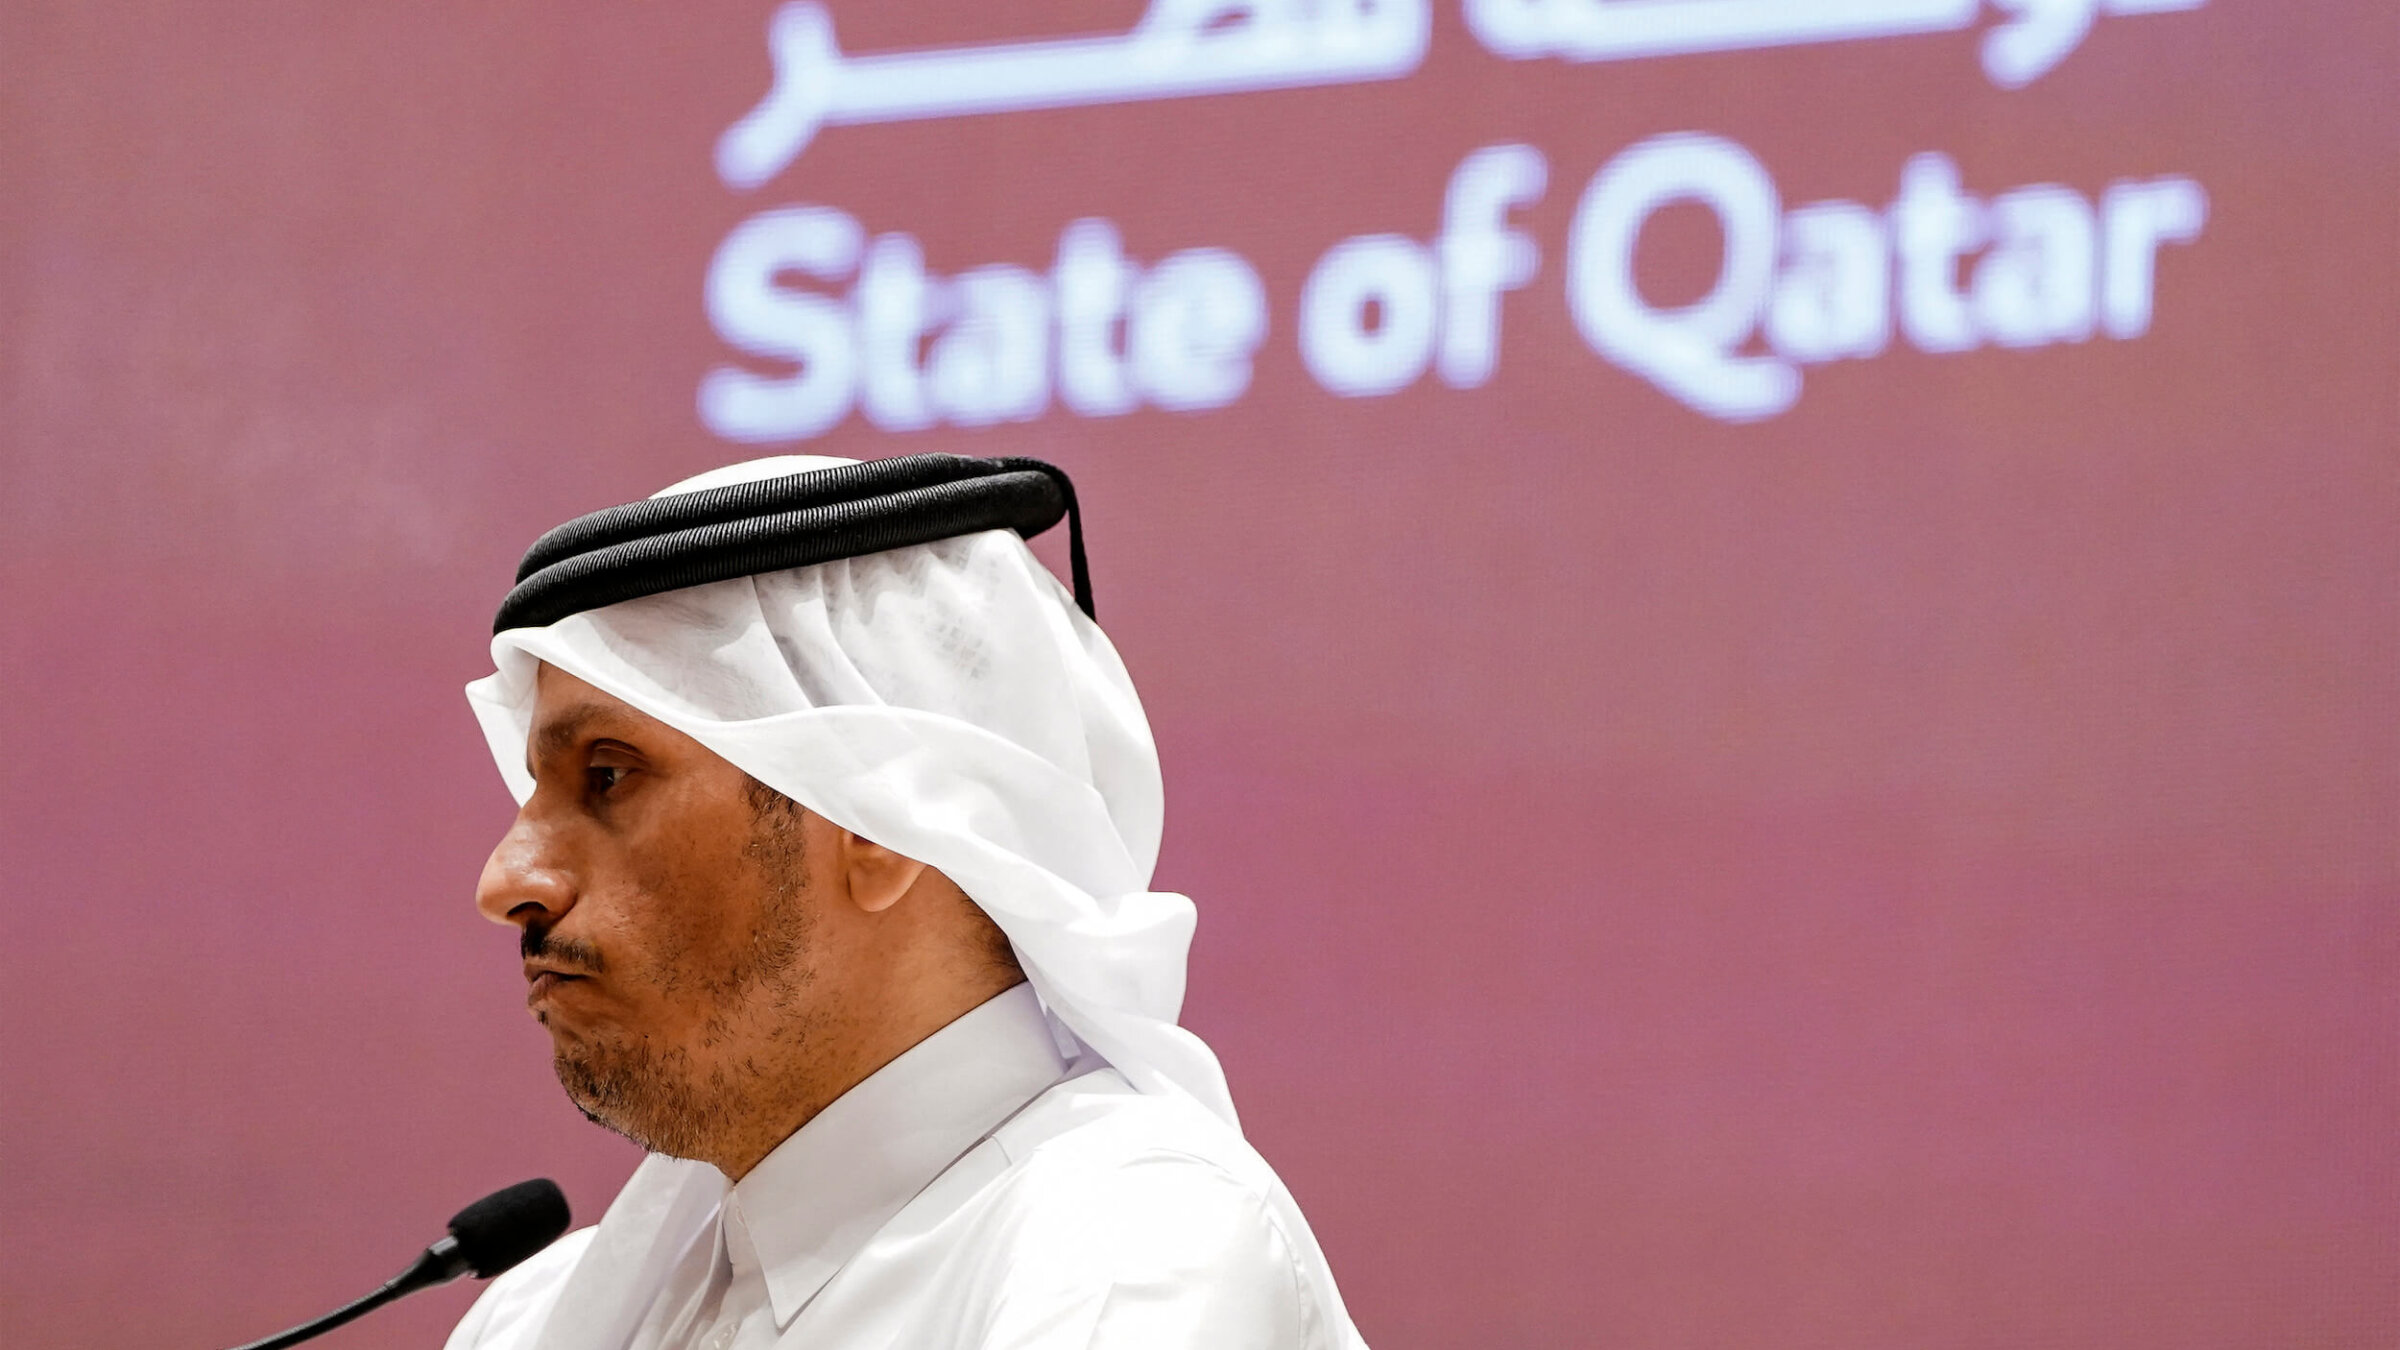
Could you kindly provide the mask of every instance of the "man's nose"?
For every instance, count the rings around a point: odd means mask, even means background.
[[[563,866],[549,832],[522,810],[487,860],[476,887],[476,904],[481,913],[494,922],[521,926],[531,923],[553,924],[575,904],[576,888],[571,872]]]

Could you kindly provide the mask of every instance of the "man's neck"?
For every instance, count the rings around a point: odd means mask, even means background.
[[[855,1028],[855,1033],[832,1044],[817,1044],[803,1062],[756,1085],[786,1087],[732,1112],[692,1156],[715,1167],[737,1183],[775,1149],[843,1095],[918,1044],[1025,979],[1020,972],[998,970],[987,980],[953,985],[934,995],[908,1000]]]

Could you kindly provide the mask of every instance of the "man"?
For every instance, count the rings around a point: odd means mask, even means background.
[[[1038,461],[917,456],[865,463],[793,456],[732,467],[562,527],[534,545],[495,626],[495,672],[468,691],[521,811],[482,874],[478,907],[520,931],[532,1013],[550,1031],[559,1081],[584,1113],[651,1151],[602,1219],[496,1280],[449,1339],[451,1350],[759,1350],[764,1347],[1361,1347],[1319,1249],[1287,1191],[1244,1141],[1214,1055],[1176,1021],[1194,912],[1186,899],[1147,890],[1162,821],[1158,764],[1138,698],[1091,610],[1072,487]],[[1021,541],[1064,515],[1075,535],[1073,599]]]

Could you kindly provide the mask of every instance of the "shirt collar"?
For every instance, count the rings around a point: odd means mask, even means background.
[[[902,1207],[997,1126],[1064,1075],[1066,1068],[1031,984],[1018,984],[950,1023],[853,1087],[783,1142],[733,1187],[723,1206],[725,1255],[738,1278],[754,1268],[764,1277],[779,1330]]]

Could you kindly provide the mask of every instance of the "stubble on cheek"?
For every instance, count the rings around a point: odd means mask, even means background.
[[[624,935],[624,946],[645,951],[638,963],[620,951],[611,982],[642,990],[651,1026],[618,1024],[586,1034],[553,1025],[554,1071],[570,1099],[586,1117],[657,1153],[700,1157],[787,1091],[783,1062],[813,1038],[803,996],[811,974],[806,960],[810,927],[797,811],[759,811],[756,827],[741,850],[741,865],[709,876],[685,868],[657,867],[636,878],[642,908],[655,921]]]

